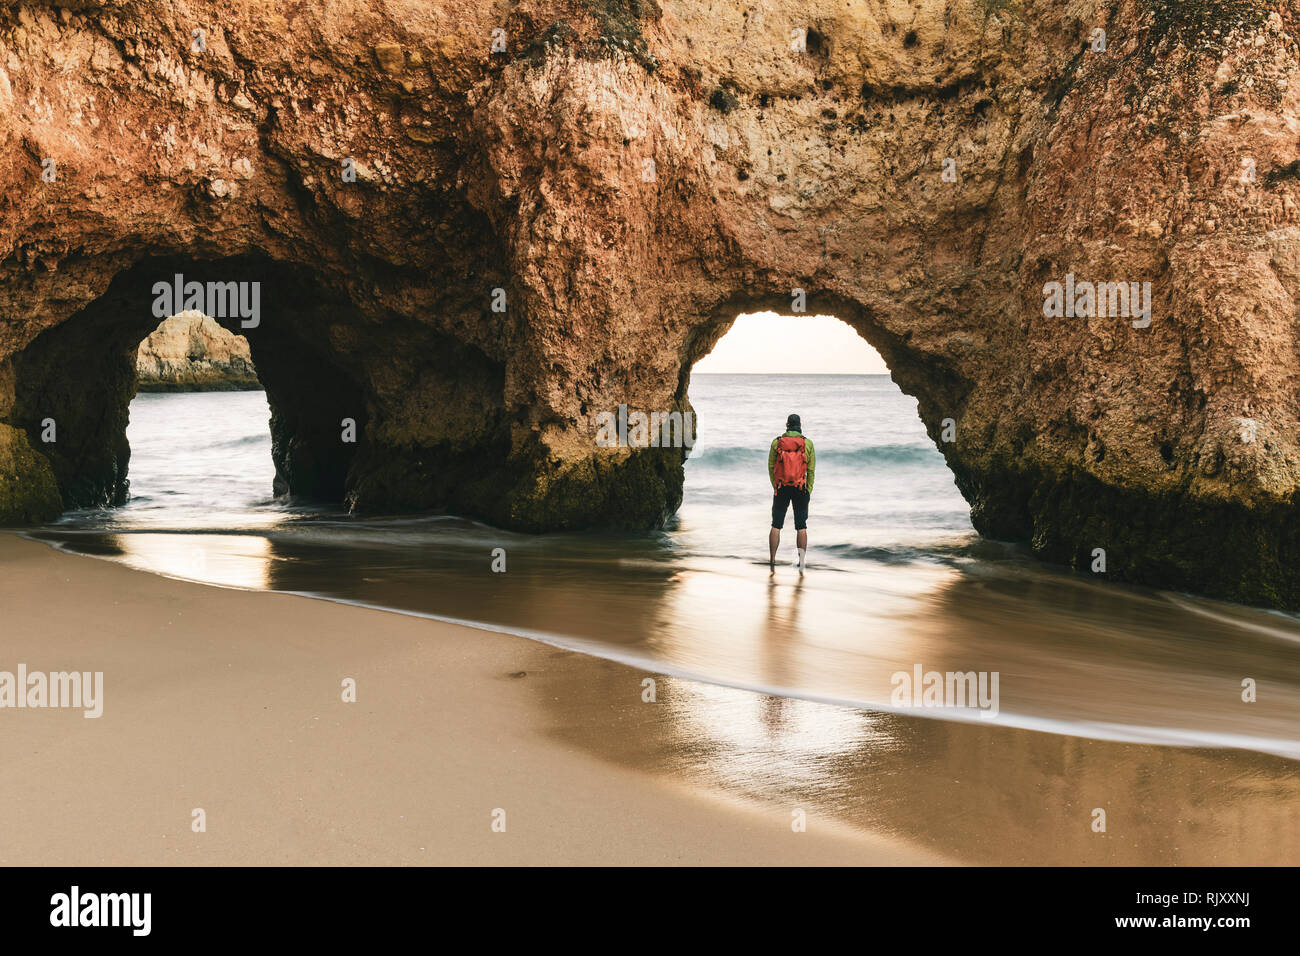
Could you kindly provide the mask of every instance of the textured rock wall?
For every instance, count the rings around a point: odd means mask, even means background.
[[[158,328],[141,342],[137,354],[137,390],[142,391],[195,391],[260,389],[247,340],[223,328],[214,320],[198,312],[184,312],[165,319]]]
[[[132,391],[129,355],[152,326],[151,285],[178,272],[201,281],[262,283],[262,323],[246,333],[271,405],[279,489],[345,499],[366,511],[445,507],[525,530],[659,523],[680,504],[682,450],[597,447],[597,417],[622,403],[648,411],[688,410],[688,372],[742,310],[794,307],[843,317],[882,353],[950,465],[981,533],[1030,541],[1043,556],[1087,568],[1103,548],[1109,578],[1194,588],[1245,600],[1300,606],[1295,325],[1300,282],[1297,0],[854,0],[519,2],[268,3],[112,1],[13,5],[0,12],[0,426],[1,514],[20,521],[72,504],[120,499],[127,454],[117,412]],[[1078,280],[1150,283],[1153,321],[1044,315],[1045,284]],[[40,442],[41,421],[60,421],[57,447]],[[340,443],[341,418],[360,424],[358,444]]]

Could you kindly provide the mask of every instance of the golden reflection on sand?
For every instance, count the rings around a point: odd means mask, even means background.
[[[123,562],[135,568],[174,577],[222,586],[255,589],[267,589],[271,576],[272,547],[269,539],[259,535],[152,534],[146,533],[106,535],[106,542]]]
[[[993,865],[1294,865],[1300,862],[1300,828],[1294,827],[1294,808],[1300,804],[1300,763],[1240,750],[1212,750],[1110,742],[1003,727],[887,714],[754,693],[664,677],[655,678],[656,702],[642,701],[644,675],[610,662],[585,660],[582,666],[552,666],[530,674],[540,721],[550,736],[617,764],[685,778],[724,795],[770,807],[773,827],[789,828],[792,809],[805,809],[813,827],[818,817],[904,839],[959,862]],[[1093,831],[1094,810],[1106,811],[1106,832]]]

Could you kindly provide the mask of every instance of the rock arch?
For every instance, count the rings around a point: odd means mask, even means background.
[[[662,411],[685,408],[688,369],[740,310],[788,306],[793,289],[805,290],[809,310],[844,317],[881,351],[936,438],[943,417],[957,421],[957,441],[939,442],[982,533],[1030,541],[1043,556],[1088,568],[1093,548],[1107,549],[1107,576],[1299,606],[1295,362],[1299,273],[1296,0],[1013,2],[930,0],[916,4],[807,2],[728,6],[688,0],[525,0],[502,13],[495,4],[315,5],[118,0],[114,4],[17,2],[0,15],[0,428],[0,520],[34,521],[67,504],[118,496],[125,456],[118,425],[128,390],[116,371],[147,273],[160,266],[259,276],[268,283],[265,327],[251,340],[277,411],[277,459],[285,489],[344,498],[362,511],[445,507],[525,530],[660,522],[681,500],[680,451],[594,448],[595,415],[621,403]],[[1070,273],[1086,281],[1150,281],[1155,319],[1147,329],[1110,317],[1046,318],[1041,289]],[[355,450],[333,446],[334,418],[359,403],[366,426]],[[43,449],[32,424],[53,401],[68,451]],[[816,51],[791,49],[796,29],[817,37]],[[1107,31],[1106,53],[1089,49],[1096,27]]]

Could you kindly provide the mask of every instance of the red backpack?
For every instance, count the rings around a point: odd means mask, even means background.
[[[777,454],[773,474],[777,489],[787,485],[805,490],[807,479],[807,459],[805,449],[805,439],[801,436],[781,436],[777,442]]]

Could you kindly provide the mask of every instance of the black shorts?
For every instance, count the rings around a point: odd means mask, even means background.
[[[806,530],[810,496],[810,492],[791,486],[783,486],[775,491],[772,509],[772,527],[779,529],[783,527],[788,505],[793,504],[795,526],[795,530]]]

